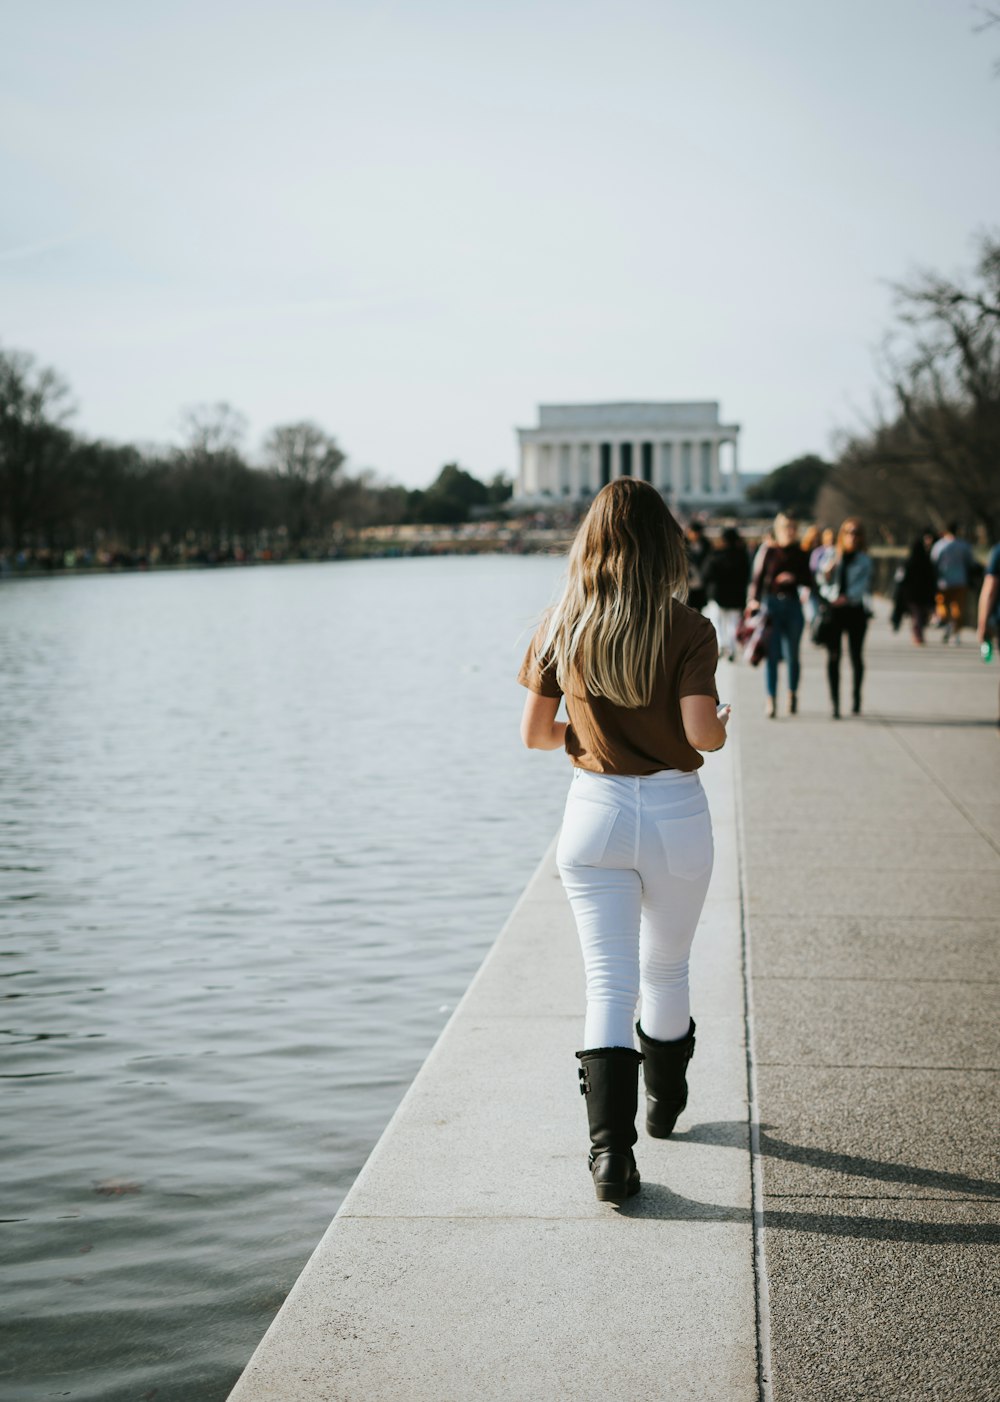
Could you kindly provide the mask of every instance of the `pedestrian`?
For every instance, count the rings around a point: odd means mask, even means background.
[[[797,713],[800,670],[800,646],[804,620],[800,591],[809,589],[812,581],[807,559],[798,542],[798,527],[794,517],[780,512],[774,523],[774,544],[765,549],[751,585],[749,608],[753,611],[763,607],[771,621],[771,632],[765,670],[766,701],[765,713],[770,719],[777,715],[777,684],[779,662],[783,656],[787,665],[790,715]]]
[[[818,525],[814,524],[807,527],[803,532],[800,542],[801,547],[808,561],[813,552],[821,543],[821,529]],[[818,593],[814,573],[810,570],[811,578],[808,595],[805,600],[805,610],[806,624],[810,626],[818,610]]]
[[[932,547],[931,556],[937,571],[937,608],[944,625],[943,641],[946,645],[949,640],[959,646],[970,579],[970,572],[974,559],[971,547],[959,534],[959,523],[949,522],[943,535]]]
[[[890,596],[892,607],[890,618],[890,625],[893,632],[898,633],[902,624],[903,618],[909,613],[905,588],[905,563],[899,563],[894,570],[892,580],[892,587]]]
[[[738,530],[731,526],[724,529],[720,548],[711,552],[707,559],[703,575],[706,590],[715,610],[715,623],[718,636],[720,655],[734,662],[736,658],[736,630],[746,606],[750,572],[747,550]]]
[[[924,631],[935,603],[936,593],[936,570],[930,554],[934,541],[934,532],[929,528],[914,540],[904,566],[900,585],[901,603],[910,616],[913,642],[920,647],[925,644]]]
[[[690,607],[703,611],[708,601],[708,596],[703,575],[704,569],[712,549],[705,537],[703,523],[696,519],[690,522],[686,531],[687,553],[689,569],[687,602]]]
[[[819,597],[813,560],[823,553],[823,539],[826,532],[818,525],[812,525],[805,530],[800,543],[809,565],[809,592],[805,599],[806,623],[811,626],[819,610]]]
[[[586,1015],[578,1078],[587,1108],[591,1144],[588,1162],[599,1201],[619,1203],[640,1189],[635,1157],[638,1066],[644,1061],[648,1133],[668,1138],[687,1099],[686,1069],[695,1046],[695,1024],[689,1013],[688,959],[714,862],[708,803],[697,773],[704,753],[724,745],[729,707],[719,707],[715,679],[719,650],[712,624],[684,602],[688,577],[684,535],[655,488],[637,478],[615,478],[596,495],[575,536],[562,597],[542,620],[527,651],[517,680],[528,689],[520,730],[529,749],[566,749],[574,767],[556,854],[559,871],[575,917],[586,969]],[[564,697],[569,723],[555,720]]]
[[[769,526],[765,530],[752,559],[751,572],[751,580],[759,573],[760,566],[768,549],[775,544],[773,526]]]
[[[840,718],[840,669],[843,637],[847,636],[853,680],[852,713],[860,714],[864,671],[863,645],[869,619],[872,615],[870,600],[873,565],[867,552],[864,529],[859,519],[853,516],[843,522],[838,533],[835,552],[820,571],[820,592],[831,607],[832,633],[826,645],[828,653],[827,673],[833,719]]]
[[[985,663],[992,661],[1000,638],[1000,543],[994,545],[990,553],[979,597],[977,620],[977,636]],[[998,730],[1000,730],[1000,692],[998,692]]]
[[[810,552],[809,561],[811,571],[816,574],[824,561],[835,548],[836,533],[831,527],[824,527],[821,533],[819,541]]]

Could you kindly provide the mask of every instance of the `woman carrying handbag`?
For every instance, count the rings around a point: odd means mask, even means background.
[[[840,527],[835,550],[819,570],[818,578],[820,593],[829,606],[829,632],[824,642],[828,652],[827,672],[833,719],[840,718],[840,672],[843,637],[847,636],[853,679],[852,713],[860,714],[862,685],[864,673],[863,645],[869,619],[872,615],[870,600],[873,564],[865,549],[866,540],[862,524],[858,518],[847,518]]]
[[[775,543],[764,551],[751,586],[749,609],[754,612],[763,607],[772,625],[766,662],[765,680],[766,690],[765,713],[770,719],[777,715],[777,685],[779,660],[784,657],[788,668],[789,715],[797,713],[800,670],[800,645],[805,620],[799,591],[810,589],[812,580],[807,557],[798,542],[798,528],[795,519],[783,513],[775,517],[774,530]]]
[[[686,1070],[695,1042],[688,993],[688,959],[713,867],[713,841],[707,801],[697,773],[703,753],[723,746],[730,709],[719,707],[715,681],[719,645],[711,622],[685,604],[688,570],[683,533],[653,486],[626,476],[612,481],[597,494],[575,537],[562,596],[542,620],[517,677],[528,690],[520,731],[527,747],[542,750],[566,749],[574,768],[557,850],[558,868],[576,920],[586,971],[587,1003],[579,1077],[590,1129],[589,1165],[598,1200],[619,1204],[641,1187],[634,1156],[639,1064],[644,1062],[648,1133],[668,1138],[687,1100]],[[555,720],[563,696],[569,721]],[[641,1019],[633,1025],[633,1018],[641,994]]]

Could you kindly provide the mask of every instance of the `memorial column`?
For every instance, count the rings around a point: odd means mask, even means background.
[[[672,444],[667,440],[661,440],[656,443],[657,464],[656,469],[656,485],[662,491],[666,491],[673,500],[673,482],[672,478],[673,462]]]
[[[531,440],[522,441],[522,478],[524,493],[528,495],[536,495],[539,489],[537,444]]]

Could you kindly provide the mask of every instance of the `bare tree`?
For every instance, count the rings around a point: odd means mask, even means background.
[[[821,525],[836,527],[847,515],[862,515],[873,539],[889,543],[904,541],[923,530],[929,524],[938,527],[955,514],[953,498],[933,466],[920,456],[906,421],[898,420],[841,441],[838,460],[819,490],[814,515]]]
[[[252,471],[244,459],[242,448],[247,426],[246,416],[224,401],[192,405],[182,412],[181,423],[186,443],[176,454],[169,482],[169,499],[171,503],[171,536],[184,529],[201,533],[219,547],[238,532],[238,505]]]
[[[912,281],[895,287],[898,317],[909,344],[887,352],[893,387],[902,416],[912,431],[915,445],[950,487],[960,514],[983,525],[992,540],[1000,527],[1000,256],[1000,239],[982,236],[974,281],[965,285],[926,271]]]
[[[0,518],[4,518],[14,549],[19,549],[30,532],[51,519],[53,499],[65,474],[67,462],[71,454],[72,439],[65,425],[72,413],[68,386],[54,369],[39,366],[33,356],[25,352],[0,350]]]
[[[926,270],[895,286],[896,325],[884,345],[883,369],[892,398],[892,409],[866,430],[848,438],[829,486],[849,508],[915,529],[928,520],[938,523],[953,516],[982,529],[991,541],[1000,536],[1000,237],[982,235],[973,277],[960,282]],[[820,501],[831,510],[831,495]]]
[[[312,421],[301,421],[275,427],[267,435],[263,444],[263,463],[280,479],[287,508],[287,524],[292,540],[300,542],[308,537],[319,538],[326,533],[337,514],[337,494],[334,486],[335,478],[346,458],[334,440]]]
[[[311,483],[330,482],[345,460],[345,456],[338,447],[336,441],[310,420],[275,427],[266,436],[263,446],[264,464],[281,475]]]
[[[1000,27],[1000,12],[989,7],[977,6],[976,8],[983,17],[980,23],[973,26],[974,32],[981,33]],[[994,65],[994,75],[1000,78],[1000,60],[995,60]]]
[[[180,421],[185,441],[184,450],[188,456],[218,454],[227,452],[236,454],[240,452],[246,434],[247,422],[245,415],[224,401],[189,406],[181,412]]]

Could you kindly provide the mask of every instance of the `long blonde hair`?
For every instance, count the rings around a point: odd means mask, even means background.
[[[650,705],[657,672],[667,645],[672,598],[687,598],[688,565],[683,533],[657,490],[639,478],[623,477],[612,480],[597,494],[578,530],[570,553],[566,584],[561,598],[551,611],[539,645],[539,658],[549,656],[561,689],[571,694],[584,690],[628,709]]]

